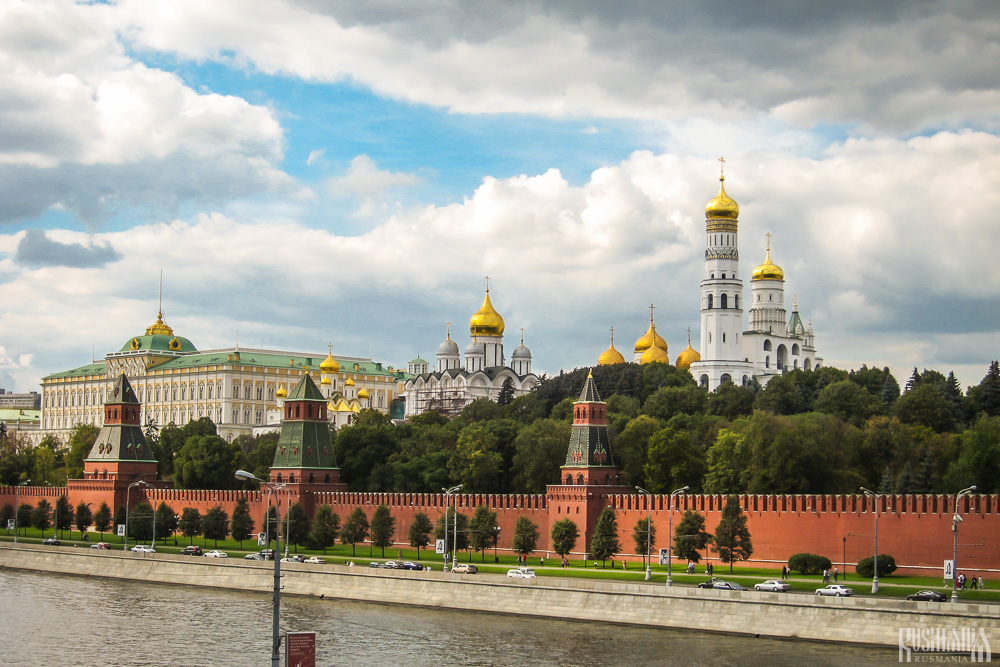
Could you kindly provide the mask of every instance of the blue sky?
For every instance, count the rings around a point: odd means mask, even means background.
[[[41,378],[117,349],[155,319],[160,268],[164,273],[164,314],[169,324],[204,350],[240,342],[295,351],[369,356],[399,367],[418,354],[430,359],[449,323],[460,346],[469,341],[466,324],[481,302],[485,274],[493,276],[493,302],[507,321],[510,350],[523,326],[537,371],[551,373],[595,363],[615,325],[617,347],[626,354],[646,328],[650,302],[673,357],[685,346],[688,326],[698,335],[705,204],[717,191],[718,156],[726,155],[727,192],[740,203],[741,274],[748,294],[750,272],[763,258],[766,233],[804,319],[814,321],[818,350],[830,366],[888,365],[903,380],[914,366],[956,372],[965,385],[978,383],[1000,345],[1000,273],[992,251],[1000,239],[994,212],[1000,205],[1000,92],[993,65],[1000,57],[1000,12],[994,2],[850,2],[820,8],[777,0],[760,3],[624,3],[519,1],[505,4],[322,0],[19,2],[0,2],[0,348],[0,387],[35,390]]]

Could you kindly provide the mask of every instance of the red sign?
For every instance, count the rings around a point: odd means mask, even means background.
[[[316,634],[313,632],[286,632],[286,667],[316,667]]]

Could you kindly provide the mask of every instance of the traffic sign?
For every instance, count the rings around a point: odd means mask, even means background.
[[[435,554],[443,554],[446,552],[445,539],[436,539],[436,545]]]
[[[944,580],[953,580],[955,577],[955,567],[954,560],[944,560]]]
[[[125,535],[125,524],[117,524],[117,536],[120,537],[124,537]]]

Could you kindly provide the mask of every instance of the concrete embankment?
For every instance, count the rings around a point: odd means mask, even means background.
[[[896,646],[901,628],[982,629],[994,650],[1000,649],[1000,605],[942,604],[866,598],[819,598],[806,595],[705,590],[649,584],[544,577],[527,583],[497,575],[450,575],[439,571],[423,572],[372,570],[335,565],[281,564],[283,593],[346,599],[653,626]],[[272,588],[273,564],[266,562],[212,559],[166,555],[145,556],[128,552],[8,544],[0,546],[1,567],[155,582],[266,592]]]

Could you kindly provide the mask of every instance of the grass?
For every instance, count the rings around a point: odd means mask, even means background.
[[[395,545],[386,549],[383,557],[381,549],[371,549],[368,544],[360,544],[354,549],[349,545],[338,544],[325,551],[291,547],[289,552],[320,556],[330,563],[343,564],[352,561],[359,567],[367,567],[371,561],[402,559],[416,561],[440,570],[443,559],[431,549],[421,549],[419,559],[415,548]],[[597,579],[641,583],[645,581],[643,565],[632,561],[624,571],[620,567],[621,560],[615,560],[616,568],[602,567],[599,561],[576,559],[569,561],[569,567],[563,569],[557,556],[546,558],[544,568],[540,563],[540,557],[530,556],[527,563],[540,576]],[[891,575],[880,577],[879,598],[900,599],[919,590],[930,589],[950,595],[950,587],[939,578]],[[781,570],[756,567],[735,567],[731,576],[728,566],[717,565],[714,574],[716,578],[734,581],[750,588],[765,579],[779,579]],[[461,552],[458,561],[475,563],[481,573],[503,574],[519,564],[516,555],[498,554],[496,563],[492,553],[487,550],[484,562],[482,553]],[[209,540],[194,538],[193,543],[206,551],[218,549],[237,557],[261,550],[253,539],[242,543],[231,540]],[[985,590],[962,590],[958,597],[965,602],[1000,602],[1000,582],[990,579]],[[698,565],[699,573],[686,575],[684,562],[672,566],[673,584],[694,586],[708,579],[703,565]],[[823,586],[822,575],[793,575],[787,581],[795,591],[811,592]],[[156,550],[160,553],[178,553],[193,540],[179,535],[157,540]],[[63,546],[77,546],[86,548],[101,540],[100,534],[90,533],[88,542],[71,536],[80,531],[63,531],[59,538]],[[847,578],[841,576],[839,582],[853,588],[857,594],[871,595],[871,579],[860,579],[855,573],[848,573]],[[35,528],[20,529],[19,543],[38,544],[54,534],[51,528],[43,534]],[[666,578],[666,566],[653,565],[651,584],[664,585]],[[102,540],[121,550],[123,539],[106,532]],[[0,532],[0,540],[13,541],[12,531]],[[137,543],[130,538],[130,547]]]

